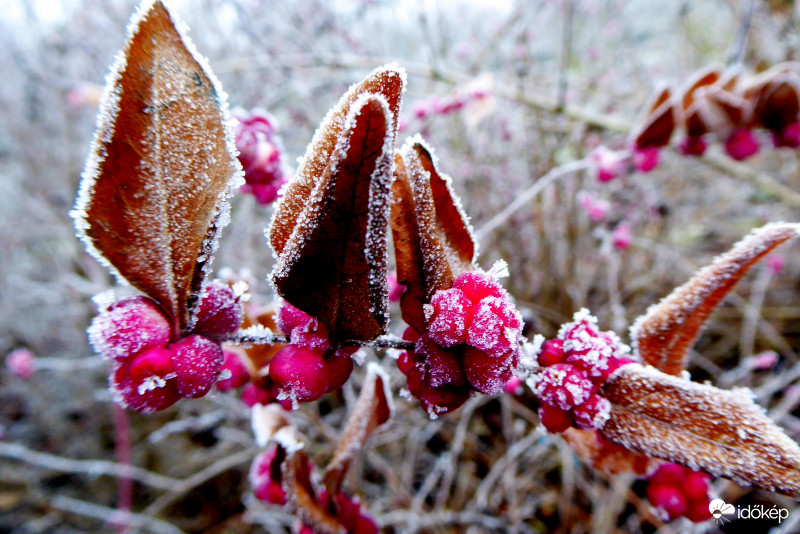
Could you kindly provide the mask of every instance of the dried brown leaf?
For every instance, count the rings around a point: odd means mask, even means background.
[[[387,253],[386,248],[394,137],[393,116],[384,98],[379,95],[365,95],[350,106],[335,149],[331,153],[326,169],[318,178],[310,195],[300,199],[295,198],[296,190],[287,191],[272,225],[284,225],[283,208],[301,200],[305,211],[296,219],[290,237],[280,249],[276,248],[278,259],[272,273],[272,280],[279,294],[289,303],[321,321],[328,328],[333,342],[347,339],[369,341],[384,333],[387,321],[388,289],[386,278]]]
[[[750,485],[800,498],[800,447],[783,433],[752,400],[748,389],[727,391],[668,375],[652,368],[630,363],[619,369],[604,386],[604,394],[612,404],[611,417],[599,431],[607,439],[628,449],[704,471],[716,476],[729,478],[745,485]]]
[[[433,155],[422,139],[418,136],[409,140],[400,152],[401,159],[396,163],[391,214],[392,233],[395,248],[398,282],[407,286],[408,290],[401,301],[401,309],[404,321],[419,331],[424,331],[424,316],[422,305],[430,300],[437,290],[450,288],[458,275],[473,269],[477,246],[466,216],[452,188],[450,177],[438,172]]]
[[[583,430],[575,428],[567,428],[561,435],[582,461],[591,465],[600,471],[610,476],[628,473],[633,473],[642,477],[648,475],[654,468],[658,461],[641,454],[631,451],[617,444],[608,442],[593,430]]]
[[[634,144],[637,148],[660,147],[666,146],[669,142],[676,125],[675,107],[670,88],[666,87],[656,93],[650,104],[646,107],[647,111],[644,116],[639,122],[639,126],[633,129]]]
[[[102,103],[93,147],[84,172],[79,195],[73,215],[79,233],[90,251],[119,277],[159,302],[174,319],[177,334],[190,324],[190,315],[214,252],[219,231],[227,222],[228,198],[241,182],[241,171],[230,134],[225,96],[206,64],[180,30],[173,14],[158,0],[143,5],[132,20],[127,41],[109,77]]]
[[[391,397],[388,378],[383,371],[377,364],[371,363],[368,367],[366,376],[357,402],[344,430],[336,451],[326,470],[324,477],[324,483],[329,495],[338,495],[342,481],[352,463],[376,428],[387,422],[392,412]]]
[[[798,235],[800,225],[787,223],[772,223],[754,231],[738,243],[728,252],[715,259],[712,264],[704,268],[685,284],[677,288],[668,296],[652,307],[642,316],[637,319],[631,329],[631,337],[634,349],[644,362],[668,374],[677,375],[685,368],[688,351],[694,343],[709,316],[725,296],[756,262],[780,244]]]

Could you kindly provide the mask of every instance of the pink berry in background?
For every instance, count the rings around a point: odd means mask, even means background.
[[[244,317],[244,309],[239,299],[234,293],[233,289],[225,283],[215,280],[205,285],[196,313],[196,320],[192,332],[209,336],[222,336],[234,333],[242,324]]]
[[[623,222],[616,226],[612,233],[612,239],[615,249],[619,251],[623,251],[628,249],[632,243],[633,239],[630,227],[628,224]]]
[[[591,221],[596,222],[601,222],[605,220],[611,211],[611,205],[607,200],[597,199],[590,193],[586,191],[580,191],[578,194],[578,202],[581,207],[587,214]]]
[[[88,329],[89,339],[96,352],[104,357],[121,361],[125,361],[135,354],[147,349],[166,346],[171,337],[172,330],[169,321],[156,302],[146,297],[138,296],[120,300],[95,318]]]
[[[258,384],[251,382],[244,387],[241,396],[242,400],[248,407],[252,407],[257,404],[267,405],[276,399],[272,393]]]
[[[430,112],[429,104],[423,101],[416,101],[412,106],[412,111],[414,115],[417,119],[423,119],[427,117]]]
[[[551,339],[543,342],[541,349],[537,357],[538,364],[542,367],[547,367],[559,363],[564,363],[566,359],[566,355],[564,351],[562,339]]]
[[[646,173],[649,172],[658,166],[660,150],[658,147],[649,147],[635,150],[633,157],[633,166],[640,172]]]
[[[688,502],[682,493],[675,486],[649,486],[647,492],[648,499],[653,506],[663,512],[667,519],[671,521],[684,515],[688,508]]]
[[[336,350],[333,355],[329,356],[325,361],[329,377],[329,382],[327,392],[331,392],[339,390],[347,381],[352,373],[354,366],[351,356],[357,349],[357,347],[345,347]]]
[[[467,343],[471,346],[485,351],[497,356],[507,353],[517,346],[521,339],[522,319],[518,311],[507,299],[495,297],[485,297],[478,305],[473,308],[472,322],[468,328]]]
[[[779,254],[772,254],[766,258],[766,265],[773,275],[777,275],[781,273],[785,266],[785,260],[783,256]]]
[[[226,374],[230,377],[217,381],[216,386],[220,391],[226,391],[238,388],[246,384],[250,381],[250,375],[249,371],[236,352],[228,350],[223,350],[223,360],[220,369],[220,374]]]
[[[445,348],[465,343],[467,336],[467,331],[472,321],[472,303],[460,289],[452,288],[450,289],[437,291],[431,300],[430,304],[425,307],[426,320],[429,334],[434,341]]]
[[[453,284],[453,288],[462,291],[465,296],[474,304],[479,303],[484,297],[496,297],[501,298],[505,296],[505,292],[499,284],[490,276],[486,274],[472,271],[464,273],[457,277]]]
[[[742,161],[758,153],[759,149],[759,145],[752,131],[745,129],[739,129],[732,133],[725,143],[725,151],[731,158],[737,161]]]
[[[513,353],[509,351],[506,355],[498,357],[469,346],[464,349],[462,360],[465,375],[471,386],[479,392],[491,395],[502,391],[505,385],[512,377]]]
[[[569,410],[585,402],[593,392],[594,386],[585,373],[566,363],[564,364],[556,364],[546,368],[539,376],[535,388],[535,392],[542,402],[559,407],[564,410]]]
[[[524,384],[521,378],[517,377],[513,377],[505,384],[504,388],[505,392],[511,395],[518,396],[523,395],[525,391]]]
[[[150,413],[168,408],[180,399],[175,383],[170,351],[164,348],[152,348],[137,355],[130,360],[119,365],[111,375],[110,383],[116,399],[123,407],[145,413]]]
[[[222,347],[218,343],[200,335],[190,335],[169,346],[176,375],[176,387],[181,396],[187,398],[198,398],[206,395],[218,378],[223,357]]]
[[[276,199],[279,188],[287,179],[283,167],[279,137],[275,132],[273,121],[264,110],[254,109],[250,114],[241,110],[234,110],[232,113],[239,122],[234,129],[236,144],[239,154],[238,158],[244,170],[246,183],[241,189],[247,193],[256,193],[257,201],[262,204],[268,204]]]
[[[35,373],[35,359],[33,354],[30,350],[22,348],[23,349],[17,349],[8,354],[5,361],[7,369],[13,374],[19,378],[28,379],[33,377]]]
[[[329,375],[325,361],[319,352],[292,345],[288,345],[277,352],[269,364],[269,376],[278,387],[281,392],[298,401],[310,402],[319,398],[327,391],[329,383]]]
[[[592,153],[591,157],[595,164],[598,181],[603,182],[609,181],[623,174],[627,168],[624,159],[620,154],[609,149],[601,145]]]
[[[610,416],[611,408],[610,402],[605,398],[599,395],[592,393],[588,399],[582,404],[574,408],[572,413],[574,417],[576,426],[582,429],[600,429]]]
[[[707,143],[703,137],[685,137],[679,145],[679,150],[682,155],[689,156],[698,157],[703,155],[707,148]]]
[[[538,410],[539,417],[542,424],[549,433],[560,433],[571,427],[573,422],[572,416],[570,412],[549,404],[542,404]]]
[[[795,148],[800,147],[800,122],[793,122],[786,126],[781,132],[773,134],[773,142],[775,147],[782,147]]]
[[[406,290],[406,286],[398,282],[396,273],[392,272],[387,275],[387,280],[389,288],[389,300],[392,302],[399,302],[402,296]]]

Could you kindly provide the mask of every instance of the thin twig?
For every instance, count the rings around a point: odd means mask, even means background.
[[[146,528],[148,532],[159,534],[182,534],[183,531],[164,521],[138,514],[134,514],[63,496],[56,496],[50,501],[50,505],[63,511],[101,520],[111,524],[123,523],[128,526],[135,528]]]

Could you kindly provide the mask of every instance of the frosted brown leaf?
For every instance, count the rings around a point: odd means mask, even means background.
[[[132,21],[127,42],[108,78],[93,147],[83,177],[76,207],[73,213],[79,233],[90,251],[121,278],[159,302],[174,319],[176,334],[190,325],[190,314],[214,251],[219,231],[228,221],[228,198],[241,181],[241,171],[230,134],[225,96],[209,69],[179,28],[174,16],[160,1],[144,3]]]
[[[668,375],[648,366],[629,364],[619,369],[604,386],[604,395],[612,404],[611,417],[599,431],[604,437],[631,450],[707,472],[715,476],[730,478],[744,485],[750,485],[800,498],[800,449],[752,400],[748,390],[727,391]]]

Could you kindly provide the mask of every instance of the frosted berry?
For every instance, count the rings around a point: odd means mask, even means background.
[[[466,382],[466,378],[462,369],[461,364],[454,353],[441,347],[433,340],[433,336],[429,334],[425,334],[418,339],[415,346],[415,354],[425,362],[425,368],[427,372],[426,383],[431,387],[436,388],[448,384],[456,386],[464,385]]]
[[[222,336],[234,333],[242,324],[244,317],[244,308],[231,287],[219,281],[212,281],[205,285],[196,315],[196,320],[192,332],[209,336]]]
[[[347,381],[352,373],[354,366],[351,356],[357,349],[357,347],[345,347],[336,350],[333,355],[329,356],[325,361],[328,372],[329,382],[327,392],[331,392],[339,390]]]
[[[725,150],[728,155],[735,160],[742,161],[758,153],[759,149],[759,144],[751,130],[743,129],[739,129],[732,133],[725,143]]]
[[[592,393],[594,386],[585,373],[568,364],[556,364],[546,368],[539,376],[535,388],[535,393],[543,402],[559,407],[564,410],[569,410],[585,402]]]
[[[328,390],[329,376],[325,361],[319,352],[292,345],[288,345],[277,352],[269,364],[269,376],[279,389],[282,395],[295,400],[308,402],[318,399]]]
[[[657,147],[648,147],[635,150],[633,156],[633,166],[640,172],[646,173],[649,172],[659,165],[659,155],[660,149]]]
[[[256,499],[273,504],[282,505],[286,503],[286,495],[282,485],[282,476],[281,465],[283,458],[279,453],[277,445],[273,445],[266,451],[258,455],[254,460],[250,470],[249,477]]]
[[[249,371],[236,352],[229,350],[223,350],[223,360],[220,369],[220,376],[227,375],[228,377],[217,381],[216,386],[220,391],[226,391],[238,388],[248,383],[250,379],[250,375]]]
[[[246,183],[242,188],[243,192],[254,194],[258,202],[262,204],[268,204],[276,199],[280,188],[287,180],[282,161],[280,138],[276,134],[273,122],[266,112],[256,108],[250,114],[240,110],[234,110],[233,114],[239,121],[234,130],[236,146],[239,152],[238,158],[244,170]]]
[[[178,392],[184,398],[198,398],[207,394],[218,378],[223,358],[222,348],[218,343],[200,335],[190,335],[169,346],[176,377],[175,381]]]
[[[146,349],[166,346],[170,339],[172,330],[169,321],[156,302],[143,296],[137,296],[120,300],[95,318],[88,330],[89,339],[96,352],[107,358],[123,361]]]
[[[464,371],[471,386],[479,392],[492,395],[501,391],[512,376],[513,353],[511,351],[499,357],[469,346],[464,351],[462,358]]]
[[[703,137],[693,137],[689,136],[682,140],[679,145],[679,150],[682,155],[689,156],[698,157],[703,155],[707,148],[707,143]]]
[[[572,416],[570,412],[549,404],[542,404],[538,410],[539,417],[542,424],[549,433],[560,433],[571,427],[573,422]]]
[[[670,521],[682,516],[688,511],[688,503],[684,495],[676,488],[672,486],[649,486],[647,492],[647,496],[652,505],[664,513],[665,517]]]
[[[551,339],[543,342],[541,349],[537,357],[538,364],[542,367],[547,367],[559,363],[564,363],[566,359],[566,355],[564,351],[562,339]]]
[[[611,405],[607,399],[593,392],[584,403],[574,408],[572,413],[577,427],[583,429],[596,429],[601,428],[610,417]]]
[[[111,375],[110,382],[117,401],[125,408],[145,413],[149,413],[166,409],[180,399],[175,383],[170,351],[164,348],[153,348],[145,351],[118,366]]]
[[[511,395],[518,396],[523,395],[525,391],[524,387],[524,383],[521,378],[515,376],[511,376],[513,377],[505,384],[504,388],[505,392]]]
[[[467,344],[495,355],[502,355],[517,346],[521,338],[522,318],[514,307],[508,300],[496,297],[486,297],[474,308],[472,322],[469,328]]]
[[[618,153],[611,150],[604,146],[599,146],[592,154],[592,159],[595,163],[598,181],[603,182],[609,181],[623,174],[626,169],[626,165],[622,156]]]
[[[432,418],[448,413],[458,408],[468,400],[470,394],[468,387],[460,387],[445,386],[438,388],[431,388],[426,390],[418,397],[423,408]]]
[[[467,336],[467,330],[472,321],[472,302],[460,289],[452,288],[445,290],[437,291],[431,300],[430,304],[425,306],[428,332],[434,341],[445,348],[465,343]]]
[[[330,348],[329,335],[327,328],[316,319],[285,301],[280,308],[278,319],[278,326],[284,333],[289,334],[291,344],[310,350],[325,352]]]
[[[467,298],[472,302],[476,304],[486,297],[505,297],[505,292],[497,283],[494,279],[485,274],[477,272],[466,272],[457,277],[453,284],[453,288],[462,291]]]

